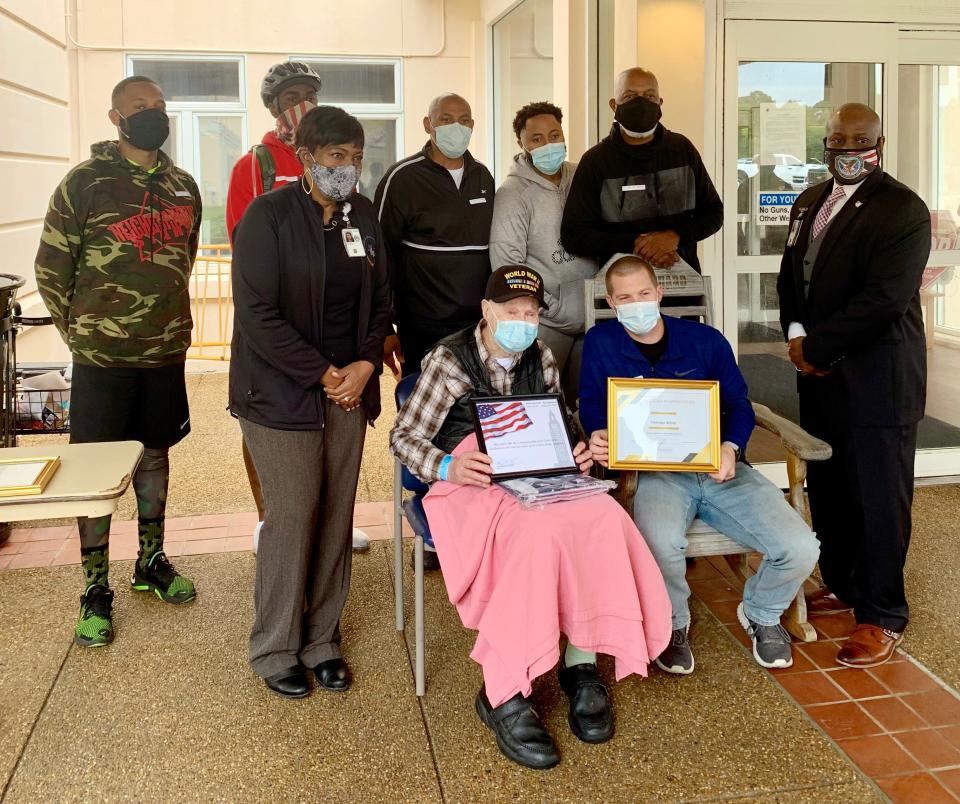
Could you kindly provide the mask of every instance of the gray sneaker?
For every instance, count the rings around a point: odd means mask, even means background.
[[[673,630],[670,642],[661,654],[655,660],[658,667],[665,672],[673,674],[688,675],[694,671],[695,662],[688,640],[688,627]]]
[[[772,626],[761,625],[751,620],[746,616],[743,601],[738,606],[737,612],[738,620],[752,640],[754,658],[763,667],[773,669],[791,667],[793,662],[790,636],[780,624]]]

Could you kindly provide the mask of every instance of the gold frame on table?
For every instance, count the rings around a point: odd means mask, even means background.
[[[720,411],[719,381],[647,379],[621,378],[609,378],[607,387],[608,395],[608,411],[609,465],[610,469],[646,471],[703,472],[715,472],[719,470],[721,457]],[[666,389],[696,391],[708,391],[708,402],[710,406],[711,440],[701,448],[692,460],[681,462],[666,462],[646,460],[622,461],[617,459],[618,395],[623,392],[644,389]]]
[[[0,459],[0,475],[2,475],[2,467],[7,465],[24,464],[43,464],[43,466],[30,483],[13,486],[6,486],[0,485],[0,498],[6,498],[42,494],[50,480],[59,467],[61,462],[59,457],[38,456],[9,459]]]

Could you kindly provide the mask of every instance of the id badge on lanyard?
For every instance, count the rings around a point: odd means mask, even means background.
[[[365,253],[359,228],[344,228],[342,231],[342,238],[345,250],[349,257],[363,257]]]
[[[343,228],[341,231],[342,240],[347,256],[352,258],[366,256],[361,234],[359,228],[352,227],[349,214],[352,210],[352,206],[349,202],[345,202],[342,210],[343,222]]]

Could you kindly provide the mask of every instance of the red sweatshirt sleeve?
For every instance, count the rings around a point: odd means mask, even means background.
[[[262,194],[262,179],[260,175],[259,166],[253,154],[249,151],[239,159],[233,168],[228,190],[225,216],[228,235],[232,246],[235,235],[235,229],[246,209],[254,198]]]

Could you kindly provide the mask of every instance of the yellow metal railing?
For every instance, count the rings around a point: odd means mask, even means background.
[[[192,344],[187,356],[191,359],[218,360],[223,361],[229,360],[229,347],[232,334],[233,312],[233,303],[231,279],[231,250],[229,244],[200,245],[190,281],[191,310],[194,324]]]

